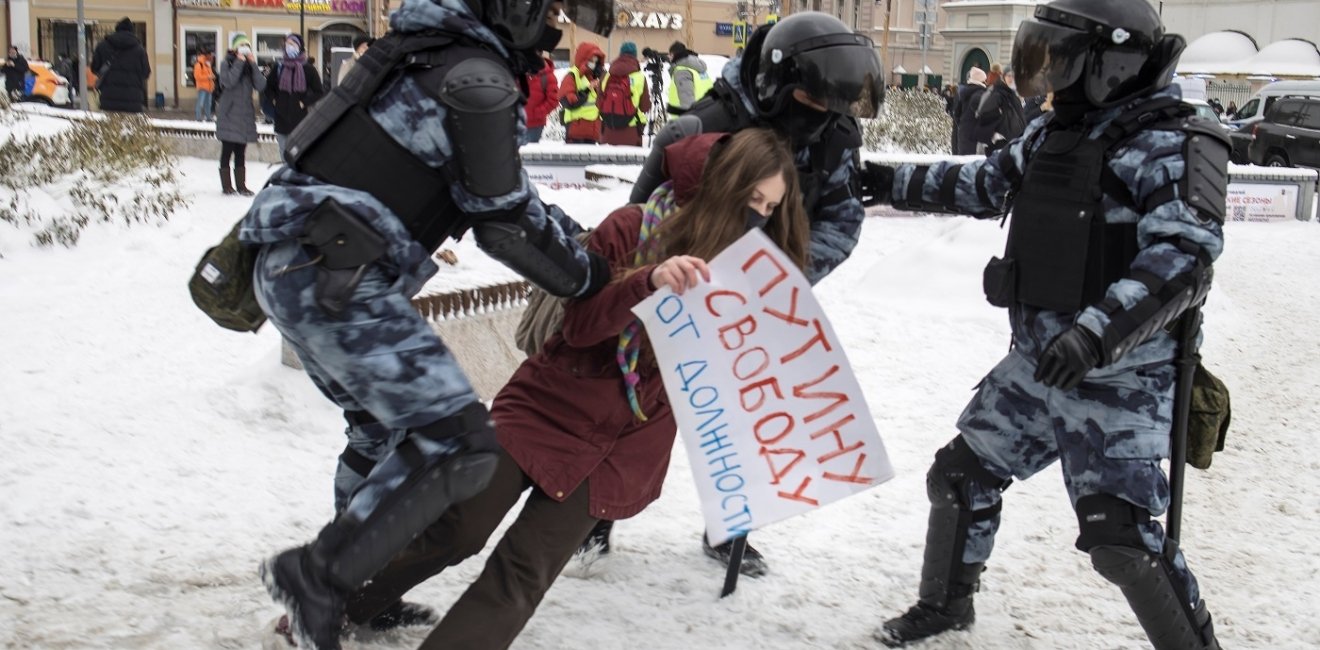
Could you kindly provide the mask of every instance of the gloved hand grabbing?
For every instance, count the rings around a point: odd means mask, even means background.
[[[1100,344],[1099,338],[1089,330],[1079,325],[1075,325],[1057,336],[1046,346],[1038,361],[1034,379],[1047,386],[1067,390],[1071,390],[1079,385],[1087,373],[1098,365],[1101,359]]]
[[[891,203],[892,190],[895,173],[895,168],[872,162],[865,162],[860,172],[862,197],[859,197],[864,206],[871,206]]]

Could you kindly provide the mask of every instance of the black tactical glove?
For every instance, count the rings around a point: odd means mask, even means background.
[[[871,206],[891,203],[892,190],[895,173],[895,169],[889,166],[871,162],[865,162],[860,172],[861,186],[861,194],[860,199],[864,206]]]
[[[1087,373],[1098,365],[1101,359],[1099,338],[1083,326],[1075,325],[1057,336],[1048,344],[1040,356],[1034,378],[1046,386],[1058,388],[1062,390],[1071,390],[1079,385]]]

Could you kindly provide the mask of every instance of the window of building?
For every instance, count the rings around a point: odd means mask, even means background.
[[[183,26],[181,30],[182,51],[181,68],[183,72],[184,85],[191,88],[196,86],[193,70],[198,54],[204,49],[211,54],[216,54],[221,32],[220,27],[203,27]]]
[[[276,63],[284,57],[284,43],[290,31],[283,29],[262,29],[258,28],[253,30],[253,44],[259,65],[268,70],[273,70]]]

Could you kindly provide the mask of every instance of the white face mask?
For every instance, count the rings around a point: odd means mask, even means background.
[[[250,47],[245,45],[246,46],[240,46],[237,51],[239,55],[246,57],[251,55],[252,51]]]

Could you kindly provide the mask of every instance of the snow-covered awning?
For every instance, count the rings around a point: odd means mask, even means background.
[[[1194,41],[1183,54],[1177,67],[1177,73],[1183,75],[1194,75],[1272,77],[1320,77],[1320,52],[1314,43],[1301,39],[1287,39],[1275,42],[1257,52],[1255,42],[1246,34],[1231,31],[1208,34]]]
[[[902,65],[898,65],[891,71],[895,74],[907,74],[906,69]]]

